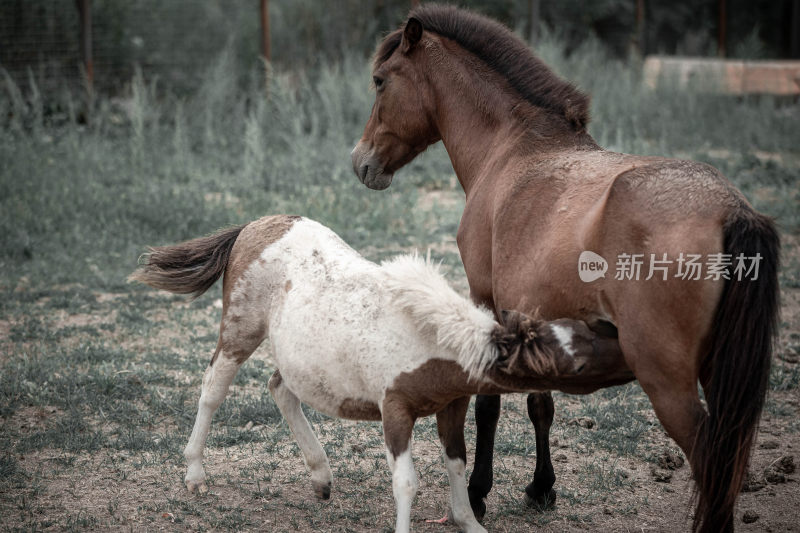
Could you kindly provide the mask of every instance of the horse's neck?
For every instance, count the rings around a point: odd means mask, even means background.
[[[435,95],[437,115],[435,122],[456,174],[467,195],[478,180],[488,176],[500,174],[510,162],[550,152],[585,145],[597,146],[587,132],[576,133],[564,118],[531,104],[518,96],[499,75],[487,69],[476,68],[473,62],[465,61],[463,56],[456,55],[436,70],[441,74],[432,81]]]

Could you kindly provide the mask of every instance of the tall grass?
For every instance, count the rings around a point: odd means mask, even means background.
[[[121,282],[145,244],[159,244],[204,234],[230,223],[241,223],[268,213],[289,212],[307,215],[328,224],[356,246],[383,243],[407,244],[424,230],[425,218],[414,214],[415,188],[401,179],[392,193],[382,194],[367,190],[352,176],[349,155],[372,106],[366,64],[333,65],[317,73],[274,73],[267,94],[261,86],[262,72],[249,73],[244,87],[230,81],[238,77],[223,54],[208,70],[204,83],[191,98],[180,98],[137,73],[124,99],[98,99],[88,112],[88,125],[73,119],[70,111],[86,105],[73,94],[53,98],[54,113],[44,114],[42,99],[28,97],[6,79],[7,98],[0,99],[0,114],[8,118],[0,131],[0,261],[6,276],[13,280],[23,275],[51,282],[88,281],[113,286]]]
[[[458,219],[458,210],[434,213],[415,208],[418,188],[447,185],[453,172],[442,147],[435,147],[401,172],[389,192],[367,191],[352,175],[348,153],[360,135],[373,102],[368,61],[357,55],[312,71],[272,71],[268,90],[263,89],[264,70],[243,71],[229,46],[207,69],[192,96],[180,96],[137,71],[122,99],[98,96],[90,101],[77,93],[41,94],[31,78],[30,87],[18,87],[4,75],[0,105],[0,264],[8,287],[22,276],[47,284],[80,281],[108,287],[119,286],[145,244],[160,244],[205,234],[229,223],[241,223],[268,213],[294,212],[321,220],[357,247],[416,244],[423,246],[439,230],[451,232]],[[568,56],[556,38],[547,35],[536,50],[555,70],[593,95],[591,132],[601,144],[613,150],[701,158],[718,166],[743,188],[758,207],[774,215],[790,232],[800,229],[797,182],[800,112],[797,106],[763,98],[733,98],[686,91],[652,91],[642,87],[638,65],[612,60],[597,43],[589,43]]]

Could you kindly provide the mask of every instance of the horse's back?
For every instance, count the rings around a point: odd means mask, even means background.
[[[538,309],[544,318],[567,316],[591,320],[597,318],[610,319],[613,312],[608,294],[621,284],[614,279],[618,256],[637,254],[676,257],[681,253],[695,253],[699,250],[722,251],[722,225],[731,210],[742,204],[743,198],[717,170],[705,164],[666,158],[637,156],[597,150],[563,152],[529,162],[524,171],[508,177],[492,208],[492,292],[495,305],[530,312]],[[586,250],[603,257],[608,269],[604,277],[585,283],[579,276],[579,259]]]

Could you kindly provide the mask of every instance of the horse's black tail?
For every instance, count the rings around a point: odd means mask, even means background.
[[[150,248],[148,253],[144,254],[142,266],[129,276],[129,281],[137,281],[155,288],[175,293],[188,294],[198,297],[211,287],[223,273],[228,263],[232,248],[244,225],[221,230],[214,234],[170,246]]]
[[[748,206],[742,206],[726,222],[724,228],[724,254],[730,254],[733,265],[716,312],[711,339],[711,351],[701,370],[708,412],[699,429],[692,455],[693,469],[697,486],[697,502],[693,529],[704,533],[733,531],[735,503],[744,481],[768,385],[773,340],[777,330],[779,307],[779,291],[778,274],[780,245],[779,236],[771,219],[755,212]],[[747,259],[747,267],[757,261],[758,272],[737,272],[735,268],[740,254]]]

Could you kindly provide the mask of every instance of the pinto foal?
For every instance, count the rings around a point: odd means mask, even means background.
[[[416,419],[435,413],[451,489],[452,519],[466,532],[483,531],[470,507],[464,474],[466,457],[463,429],[470,394],[514,392],[552,388],[557,380],[567,392],[571,382],[579,389],[603,374],[624,382],[632,377],[625,368],[609,369],[619,358],[617,341],[598,337],[582,322],[571,320],[537,321],[515,312],[504,313],[504,326],[497,323],[491,313],[455,293],[434,266],[414,256],[400,256],[379,266],[364,259],[328,228],[305,218],[277,215],[177,245],[152,249],[132,279],[171,292],[200,295],[224,273],[222,315],[218,345],[204,377],[196,422],[185,451],[188,467],[185,481],[189,491],[208,491],[201,459],[213,414],[222,402],[239,367],[268,336],[277,367],[268,387],[301,449],[317,496],[328,499],[333,478],[326,454],[301,410],[301,402],[331,416],[359,420],[382,420],[397,512],[396,531],[409,531],[411,505],[418,487],[411,456],[412,429]]]

